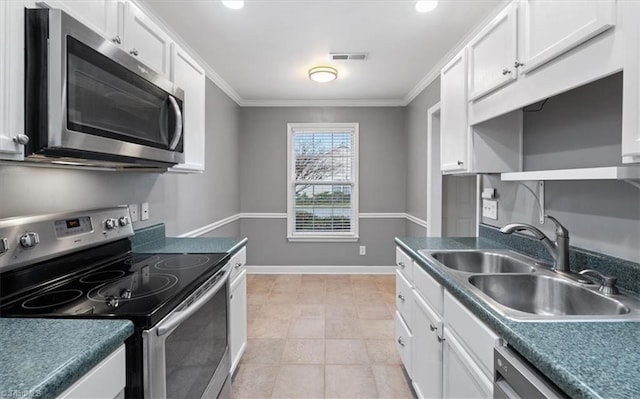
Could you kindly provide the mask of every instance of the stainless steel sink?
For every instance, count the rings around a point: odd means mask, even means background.
[[[543,316],[612,316],[630,313],[630,308],[619,301],[565,280],[549,276],[528,274],[514,274],[512,275],[474,275],[468,278],[469,283],[477,288],[496,302],[508,308],[527,313]]]
[[[529,273],[537,271],[530,263],[524,260],[517,258],[512,254],[505,252],[471,251],[448,251],[446,252],[431,252],[429,255],[446,267],[464,272],[473,273]]]
[[[587,284],[563,273],[555,272],[550,265],[510,250],[419,250],[420,254],[426,258],[432,266],[437,268],[454,279],[461,285],[501,315],[519,321],[617,321],[640,320],[640,299],[623,294],[613,295],[604,295],[598,291],[598,284]]]

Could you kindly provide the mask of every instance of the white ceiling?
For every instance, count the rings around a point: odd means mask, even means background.
[[[150,10],[208,65],[209,76],[241,105],[286,105],[312,103],[336,103],[403,105],[415,97],[442,65],[445,58],[505,0],[442,0],[433,12],[422,14],[414,10],[415,1],[403,0],[246,0],[242,10],[229,10],[217,0],[137,0],[143,7]],[[319,84],[308,79],[307,69],[320,64],[335,66],[339,71],[339,79],[331,83]],[[330,61],[329,52],[368,52],[367,61]]]

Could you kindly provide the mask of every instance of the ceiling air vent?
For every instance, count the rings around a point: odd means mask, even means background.
[[[358,60],[359,60],[363,61],[367,59],[367,53],[330,53],[331,59],[331,60],[336,61]]]

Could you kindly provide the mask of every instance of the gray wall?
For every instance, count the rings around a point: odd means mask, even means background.
[[[551,98],[541,112],[524,113],[524,170],[620,165],[621,159],[621,100],[622,77],[620,73],[599,81]],[[557,217],[569,230],[572,245],[594,250],[640,263],[640,190],[624,182],[612,181],[560,181],[546,183],[546,207],[548,213]],[[498,176],[486,176],[483,181],[484,186],[497,188],[499,195],[499,221],[483,218],[484,223],[500,226],[513,221],[523,221],[539,226],[537,219],[537,209],[532,195],[517,183],[501,182]],[[541,229],[550,235],[553,231],[547,222]],[[525,183],[532,187],[534,183]]]
[[[238,157],[238,125],[239,107],[207,79],[206,90],[206,171],[202,174],[189,175],[172,173],[161,174],[125,173],[68,169],[16,166],[0,166],[0,218],[134,203],[150,202],[150,217],[149,221],[135,223],[136,228],[165,221],[168,235],[178,235],[239,212]],[[225,232],[236,236],[238,227],[229,226]]]
[[[427,110],[440,101],[440,78],[437,78],[414,99],[406,108],[407,152],[407,191],[406,212],[422,220],[426,220],[427,192],[427,161],[428,157],[427,150]],[[412,222],[407,222],[407,234],[411,236],[425,236],[426,229]]]
[[[286,198],[287,122],[359,122],[359,178],[360,198],[359,211],[363,213],[404,213],[405,207],[407,165],[406,160],[406,143],[404,123],[404,108],[398,107],[371,108],[365,107],[299,107],[253,108],[241,108],[240,169],[240,208],[242,213],[286,213]],[[394,265],[393,237],[405,235],[405,221],[393,219],[360,219],[360,243],[289,243],[286,239],[286,218],[275,219],[242,219],[241,234],[248,237],[251,243],[251,249],[248,253],[248,263],[257,265]],[[367,256],[358,256],[358,245],[367,245]]]

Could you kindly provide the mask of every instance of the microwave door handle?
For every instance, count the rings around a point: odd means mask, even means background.
[[[185,310],[175,312],[165,321],[158,325],[156,332],[158,337],[168,334],[199,310],[214,296],[215,296],[220,289],[228,281],[229,270],[227,266],[225,266],[223,274],[219,281],[204,294],[189,306],[184,309]]]
[[[182,137],[183,131],[182,112],[177,102],[174,97],[170,95],[168,98],[176,120],[176,124],[173,137],[169,147],[170,150],[175,150],[181,137]]]

